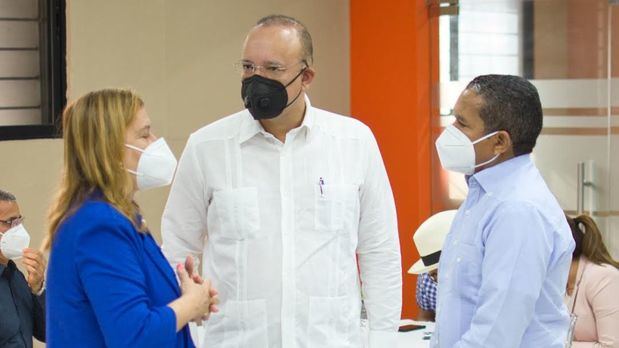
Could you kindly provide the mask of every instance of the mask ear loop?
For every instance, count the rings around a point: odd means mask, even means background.
[[[304,73],[307,68],[307,66],[306,66],[286,85],[284,87],[286,88],[290,85],[300,76]],[[299,97],[302,91],[302,88],[300,88],[298,93],[294,99],[286,105],[286,108],[295,102]]]
[[[136,176],[136,177],[139,176],[144,176],[144,174],[130,169],[126,169],[126,171]]]
[[[471,143],[474,145],[491,137],[497,134],[498,134],[499,131],[495,131],[495,132],[490,133],[478,139]]]
[[[133,145],[128,144],[124,144],[125,146],[125,147],[135,150],[139,152],[143,153],[146,151],[143,149],[141,149]]]
[[[141,153],[143,153],[146,151],[135,146],[128,144],[124,144],[124,146],[130,149],[132,149]],[[136,176],[142,176],[143,174],[133,170],[126,168],[125,169],[126,171]]]
[[[499,131],[495,131],[480,138],[473,142],[471,143],[474,145],[491,137],[497,134],[498,134]],[[475,165],[474,168],[477,168],[488,164],[496,160],[500,155],[501,154],[496,154],[494,157],[489,160],[479,164]]]
[[[496,154],[494,157],[487,161],[480,164],[475,165],[475,169],[476,168],[483,166],[492,162],[496,160],[500,155],[501,154]]]

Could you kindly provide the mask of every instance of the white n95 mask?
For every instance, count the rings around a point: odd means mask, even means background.
[[[177,164],[177,160],[169,147],[163,138],[159,138],[144,149],[139,148],[129,144],[125,144],[126,147],[143,153],[138,162],[137,171],[127,169],[128,172],[136,175],[138,190],[144,190],[169,185],[173,179]]]
[[[490,163],[498,158],[499,154],[495,155],[492,159],[480,164],[475,164],[475,154],[474,145],[498,133],[498,131],[493,132],[482,137],[473,142],[460,130],[452,124],[443,131],[436,141],[435,145],[437,150],[442,167],[447,170],[462,173],[468,175],[472,175],[476,168]]]
[[[0,239],[0,251],[5,257],[13,260],[18,259],[23,256],[23,250],[29,246],[30,236],[23,224],[19,224],[5,232]]]

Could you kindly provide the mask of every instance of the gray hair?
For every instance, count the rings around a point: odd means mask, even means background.
[[[0,189],[0,201],[8,201],[12,202],[16,201],[16,197],[12,194],[6,191]]]

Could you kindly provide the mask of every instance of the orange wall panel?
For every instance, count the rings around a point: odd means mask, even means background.
[[[388,172],[396,201],[402,256],[404,285],[403,294],[403,318],[416,317],[415,286],[416,277],[406,274],[411,264],[419,258],[412,240],[413,231],[431,214],[431,158],[433,144],[431,137],[432,115],[438,115],[432,89],[438,85],[438,26],[436,18],[431,19],[424,0],[393,0],[380,2],[373,0],[355,0],[350,2],[351,44],[351,114],[371,127],[378,141]]]

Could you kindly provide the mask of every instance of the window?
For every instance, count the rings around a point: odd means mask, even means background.
[[[65,23],[65,0],[0,0],[0,140],[47,138],[59,136],[59,121],[62,110],[66,102]]]

